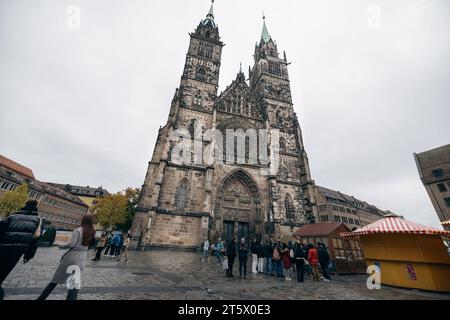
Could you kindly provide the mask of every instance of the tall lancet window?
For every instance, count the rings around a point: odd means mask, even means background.
[[[285,204],[286,218],[289,219],[294,219],[295,217],[295,210],[293,202],[291,196],[288,194],[287,193],[285,200]]]
[[[176,193],[175,200],[175,204],[177,209],[185,209],[187,205],[188,197],[189,186],[187,180],[182,180],[178,186]]]

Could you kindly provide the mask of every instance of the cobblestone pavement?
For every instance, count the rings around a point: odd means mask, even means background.
[[[117,262],[114,258],[102,256],[101,261],[91,262],[93,252],[89,252],[89,259],[82,275],[82,286],[78,299],[87,300],[179,299],[206,300],[237,299],[283,299],[319,299],[323,300],[336,299],[446,299],[450,300],[450,295],[384,287],[380,290],[367,290],[365,275],[335,276],[331,282],[313,282],[308,276],[305,283],[280,279],[263,275],[248,275],[246,279],[226,278],[221,266],[217,265],[215,257],[211,257],[208,262],[202,262],[198,253],[154,251],[138,252],[129,252],[129,262]],[[51,278],[64,251],[57,248],[39,248],[36,257],[27,264],[19,263],[3,284],[6,292],[6,300],[35,299]],[[48,299],[64,299],[67,289],[61,284]],[[233,273],[238,275],[238,265],[236,260]]]

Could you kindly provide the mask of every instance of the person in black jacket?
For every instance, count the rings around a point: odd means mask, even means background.
[[[267,240],[263,250],[264,252],[264,257],[266,261],[265,266],[266,264],[266,271],[267,275],[272,275],[273,269],[273,263],[272,259],[273,255],[273,249],[274,249],[272,244],[271,241]]]
[[[233,238],[229,243],[227,247],[228,266],[227,273],[227,277],[234,277],[232,273],[233,269],[233,266],[236,255],[236,239],[234,236]]]
[[[17,212],[0,221],[0,300],[4,299],[4,290],[1,286],[3,282],[14,268],[23,254],[23,262],[26,263],[33,258],[36,252],[41,234],[41,220],[38,216],[37,204],[37,200],[28,200],[25,206]]]
[[[241,279],[243,274],[243,278],[246,279],[247,267],[247,262],[249,250],[245,241],[245,238],[242,238],[239,247],[238,251],[239,255],[239,278]]]
[[[327,249],[323,243],[320,243],[318,250],[318,254],[319,262],[320,263],[323,274],[324,280],[326,281],[330,281],[331,279],[330,273],[328,268],[330,261],[330,257]]]
[[[294,250],[294,258],[296,266],[297,276],[297,281],[300,282],[304,282],[304,268],[305,264],[304,264],[306,256],[304,251],[301,245],[297,242],[295,245]]]

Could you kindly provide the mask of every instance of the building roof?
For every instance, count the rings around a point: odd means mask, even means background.
[[[319,186],[316,185],[316,189],[321,193],[327,198],[333,200],[338,204],[346,204],[371,213],[375,213],[381,214],[379,213],[384,211],[380,209],[375,206],[370,204],[365,201],[360,200],[352,196],[347,195],[338,191]]]
[[[17,173],[32,179],[35,179],[33,172],[30,168],[24,166],[4,156],[0,155],[0,166],[1,166],[5,167]]]
[[[295,237],[316,236],[323,236],[331,234],[332,232],[342,225],[343,226],[348,230],[350,231],[350,229],[344,224],[340,222],[331,222],[329,223],[322,223],[308,224],[301,227],[293,233],[294,238]]]
[[[24,183],[28,185],[29,188],[44,194],[49,194],[69,201],[75,203],[84,207],[88,207],[85,203],[75,196],[63,190],[49,184],[36,180],[33,175],[32,177],[23,173],[14,170],[13,174],[9,173],[14,169],[11,169],[0,162],[0,177],[8,180],[19,185]],[[15,163],[12,159],[11,161]],[[31,169],[27,169],[31,171]],[[17,165],[21,166],[20,164]]]
[[[71,194],[79,196],[95,197],[99,196],[103,196],[109,194],[107,190],[102,188],[102,186],[98,187],[82,186],[78,186],[67,184],[62,184],[47,182],[47,184],[51,185],[61,190],[63,190]]]
[[[375,222],[364,227],[358,229],[352,232],[340,234],[347,237],[352,236],[374,234],[414,234],[435,235],[439,235],[450,236],[450,231],[446,231],[430,227],[406,220],[404,218],[397,216],[393,214],[389,214],[384,216],[383,218]]]
[[[421,167],[430,167],[438,165],[442,163],[446,163],[450,162],[450,144],[448,144],[443,146],[426,151],[419,153],[416,154],[417,157],[420,163]]]
[[[263,27],[261,37],[261,41],[265,41],[263,42],[268,43],[271,39],[271,37],[268,31],[265,21],[265,16],[263,16]]]

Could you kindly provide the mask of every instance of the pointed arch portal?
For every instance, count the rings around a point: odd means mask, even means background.
[[[238,239],[244,238],[248,241],[253,238],[262,238],[263,232],[260,204],[260,192],[258,187],[254,180],[244,170],[236,170],[225,177],[217,190],[213,226],[216,236],[220,237],[228,242],[234,235]]]

